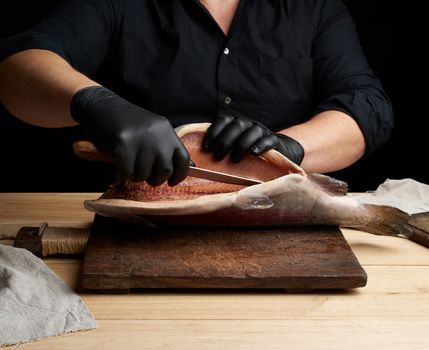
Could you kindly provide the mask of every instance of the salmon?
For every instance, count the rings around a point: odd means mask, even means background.
[[[347,194],[347,183],[321,174],[308,174],[300,167],[275,150],[271,150],[258,157],[248,155],[239,163],[234,163],[227,157],[221,161],[214,160],[211,153],[202,152],[201,142],[209,123],[184,125],[175,130],[188,150],[192,159],[199,167],[264,181],[263,183],[247,187],[201,179],[189,176],[181,183],[173,187],[164,184],[155,188],[144,182],[133,182],[129,180],[119,180],[97,200],[87,200],[84,204],[87,209],[103,216],[113,217],[129,222],[155,226],[194,227],[264,227],[324,225],[345,227],[359,229],[369,233],[409,238],[429,247],[429,212],[411,215],[393,207],[362,203]]]

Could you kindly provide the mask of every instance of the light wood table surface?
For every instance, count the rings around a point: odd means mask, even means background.
[[[61,278],[78,292],[98,322],[99,329],[6,348],[11,349],[126,349],[222,349],[345,349],[407,349],[429,349],[429,250],[410,241],[396,238],[375,236],[358,231],[344,229],[343,233],[368,275],[368,284],[365,288],[341,292],[286,293],[269,291],[257,292],[240,291],[236,292],[155,292],[147,291],[125,295],[105,295],[78,291],[78,286],[81,263],[79,259],[44,259],[48,266]],[[4,193],[0,195],[0,223],[29,225],[44,221],[53,225],[70,224],[83,227],[91,223],[93,215],[83,208],[83,200],[99,197],[98,193],[82,193],[22,194]],[[11,241],[2,241],[4,245]]]

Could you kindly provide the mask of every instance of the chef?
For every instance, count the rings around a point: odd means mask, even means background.
[[[389,100],[365,59],[353,22],[345,5],[338,0],[70,0],[63,2],[55,12],[42,22],[23,33],[0,41],[0,100],[13,115],[27,123],[51,128],[81,125],[96,145],[113,156],[118,176],[136,181],[145,181],[154,186],[167,182],[173,187],[186,177],[190,160],[187,150],[175,134],[174,127],[185,123],[212,122],[200,147],[218,160],[230,155],[232,161],[239,162],[246,154],[258,155],[270,149],[276,149],[309,172],[328,172],[345,168],[364,156],[368,156],[387,141],[393,124],[392,108]]]

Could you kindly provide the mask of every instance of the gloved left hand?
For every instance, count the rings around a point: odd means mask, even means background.
[[[202,147],[204,151],[209,152],[213,151],[214,158],[221,161],[230,151],[230,157],[233,162],[239,162],[248,153],[257,156],[271,149],[275,149],[290,159],[290,160],[299,165],[304,157],[304,150],[301,144],[292,138],[282,134],[276,134],[260,123],[244,117],[237,117],[229,115],[223,115],[218,117],[214,123],[208,129],[204,137]]]

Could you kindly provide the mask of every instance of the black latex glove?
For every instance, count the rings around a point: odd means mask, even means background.
[[[188,152],[167,119],[128,102],[104,87],[95,86],[79,90],[72,98],[71,107],[71,115],[85,130],[97,147],[112,155],[120,178],[129,178],[134,181],[146,181],[153,186],[157,186],[168,180],[170,186],[176,185],[186,177],[189,167],[190,158]]]
[[[222,115],[210,126],[205,135],[203,141],[203,150],[209,152],[213,151],[214,158],[221,161],[230,151],[230,157],[233,162],[238,162],[248,153],[257,156],[271,149],[275,149],[297,164],[301,163],[304,156],[304,150],[300,143],[292,138],[282,134],[275,134],[262,124],[244,117],[236,117],[228,115]]]

